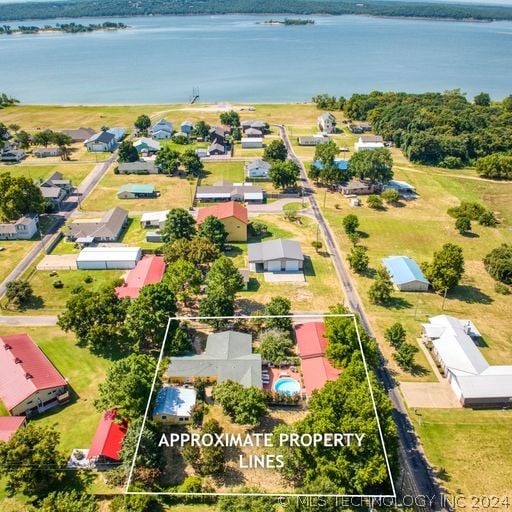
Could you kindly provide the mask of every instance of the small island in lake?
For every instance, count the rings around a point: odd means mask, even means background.
[[[283,20],[268,20],[261,22],[257,22],[257,24],[276,25],[305,25],[314,24],[315,22],[314,20],[310,19],[302,19],[298,18],[294,19],[290,18],[286,18]]]
[[[20,25],[16,28],[6,25],[0,25],[0,35],[25,34],[36,34],[42,32],[80,33],[97,31],[102,30],[109,30],[126,29],[127,25],[123,23],[109,22],[105,22],[101,24],[91,24],[85,25],[72,22],[73,23],[50,25],[46,25],[42,27],[36,26],[28,26]]]

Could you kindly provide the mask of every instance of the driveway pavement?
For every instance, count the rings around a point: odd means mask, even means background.
[[[33,327],[46,326],[51,326],[56,325],[57,321],[57,316],[42,316],[0,316],[0,325],[19,326]]]

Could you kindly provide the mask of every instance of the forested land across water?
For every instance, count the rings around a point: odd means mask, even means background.
[[[54,19],[59,17],[112,16],[218,14],[274,14],[295,14],[306,15],[319,14],[342,15],[347,14],[395,17],[404,17],[486,21],[497,20],[512,20],[512,8],[504,6],[405,2],[384,0],[380,1],[373,0],[362,3],[357,1],[291,0],[192,0],[185,2],[178,0],[146,0],[142,2],[127,2],[123,0],[104,0],[100,3],[93,0],[64,0],[49,8],[48,2],[35,2],[4,4],[0,5],[0,21],[34,19]]]
[[[86,25],[72,22],[71,23],[51,25],[46,25],[42,27],[30,25],[18,25],[16,28],[9,25],[4,25],[0,26],[0,35],[25,34],[32,34],[40,32],[53,32],[76,33],[91,32],[101,30],[114,30],[127,28],[127,25],[123,23],[111,22],[106,22],[99,24],[90,24]]]
[[[348,118],[370,122],[375,132],[401,149],[411,161],[429,165],[434,165],[449,168],[457,168],[475,164],[479,173],[487,177],[512,179],[511,161],[512,151],[512,94],[500,102],[492,102],[487,93],[478,94],[471,102],[458,89],[441,93],[414,94],[391,92],[372,92],[368,94],[353,94],[348,100],[332,98],[334,104],[343,109]],[[321,95],[315,98],[325,99],[326,95]]]

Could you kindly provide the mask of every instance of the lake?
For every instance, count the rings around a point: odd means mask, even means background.
[[[512,93],[512,22],[478,23],[343,16],[337,17],[312,17],[316,24],[305,26],[273,26],[257,24],[270,16],[229,15],[223,16],[108,18],[109,21],[122,21],[130,26],[128,30],[73,34],[51,33],[32,35],[0,36],[0,90],[18,98],[25,103],[56,104],[115,104],[187,102],[193,87],[199,88],[201,101],[278,102],[306,101],[320,92],[348,96],[355,92],[368,92],[372,90],[400,90],[409,92],[438,91],[459,88],[471,97],[481,91],[489,92],[493,98],[500,99]],[[20,23],[35,25],[62,23],[73,20],[52,20]],[[107,20],[89,18],[75,21],[81,23],[99,23]]]

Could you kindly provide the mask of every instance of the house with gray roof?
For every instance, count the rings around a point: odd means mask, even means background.
[[[97,133],[85,141],[84,144],[89,152],[107,152],[111,151],[115,148],[116,142],[116,137],[114,133],[107,131],[104,131]]]
[[[9,162],[20,162],[26,156],[25,151],[17,149],[9,148],[5,148],[0,151],[0,161]]]
[[[142,184],[133,183],[129,183],[121,186],[116,196],[120,199],[154,198],[157,195],[155,186],[152,184],[140,183]]]
[[[215,142],[214,142],[208,147],[207,151],[207,155],[224,155],[226,152],[225,146],[222,144]]]
[[[225,142],[226,142],[225,138],[227,133],[224,127],[220,126],[218,126],[210,128],[209,133],[209,139],[211,143],[216,143],[220,145],[224,146]]]
[[[213,186],[200,186],[196,188],[196,200],[206,202],[229,201],[239,201],[257,203],[263,202],[264,198],[264,193],[261,187],[246,183],[234,183],[227,181],[213,183]]]
[[[147,137],[142,137],[133,143],[133,145],[136,149],[139,154],[150,155],[154,154],[160,150],[160,143],[157,141]]]
[[[61,133],[70,137],[73,142],[83,142],[91,138],[96,132],[91,128],[85,128],[81,127],[77,129],[69,129],[61,130]]]
[[[0,240],[30,240],[39,230],[39,217],[35,214],[26,214],[15,221],[6,223],[0,223]]]
[[[292,240],[278,239],[257,243],[249,244],[248,249],[248,258],[250,271],[255,272],[297,272],[303,270],[304,256],[299,242]]]
[[[194,125],[192,121],[186,120],[182,122],[180,126],[180,131],[188,135],[191,133],[194,128]]]
[[[51,176],[41,183],[39,187],[44,198],[52,202],[54,208],[59,209],[63,200],[68,196],[72,189],[71,181],[63,178],[63,175],[59,172],[54,172]]]
[[[150,128],[150,133],[153,138],[157,140],[163,140],[171,138],[173,131],[173,124],[165,119],[161,119]]]
[[[314,135],[316,136],[301,136],[297,138],[297,141],[300,146],[316,146],[320,144],[327,143],[329,142],[330,138],[327,136],[318,136]]]
[[[32,152],[33,155],[38,158],[42,158],[60,156],[61,154],[61,150],[59,147],[55,146],[50,146],[46,147],[38,147],[33,149]]]
[[[246,387],[256,386],[262,388],[261,356],[252,352],[252,335],[234,331],[224,331],[208,335],[205,351],[201,354],[189,356],[173,357],[167,369],[166,374],[167,379],[174,383],[192,382],[196,378],[206,378],[214,382],[222,382],[228,380],[232,380],[241,384]]]
[[[328,112],[325,112],[318,117],[317,122],[318,127],[321,132],[330,134],[336,132],[336,119],[334,115]]]
[[[126,224],[128,220],[128,212],[122,208],[114,207],[106,212],[100,219],[92,220],[76,220],[68,226],[68,231],[66,235],[67,239],[73,241],[78,241],[81,239],[87,239],[90,243],[95,242],[116,242],[123,228]]]
[[[270,163],[261,159],[257,159],[250,162],[246,162],[244,166],[247,179],[248,178],[262,178],[269,179],[269,172],[271,167]]]

